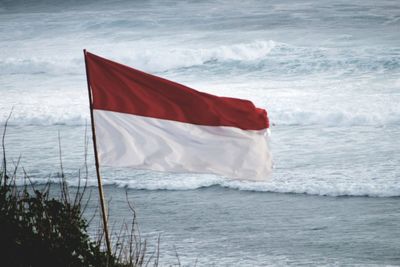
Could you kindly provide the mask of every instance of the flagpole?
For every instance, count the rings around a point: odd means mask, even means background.
[[[108,229],[107,215],[106,210],[105,204],[104,197],[102,182],[100,174],[98,155],[96,137],[94,123],[93,108],[92,99],[92,95],[90,87],[89,74],[86,56],[86,49],[83,50],[84,54],[86,73],[88,91],[90,111],[92,131],[92,135],[94,151],[96,171],[97,175],[99,194],[102,213],[103,225],[108,253],[111,255],[111,247]]]

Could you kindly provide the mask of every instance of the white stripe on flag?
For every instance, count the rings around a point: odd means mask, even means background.
[[[93,109],[96,134],[98,141],[98,150],[100,163],[104,166],[127,167],[160,171],[213,173],[234,178],[249,180],[266,180],[271,171],[272,163],[268,145],[267,129],[261,130],[242,130],[234,127],[218,126],[205,126],[116,112]]]

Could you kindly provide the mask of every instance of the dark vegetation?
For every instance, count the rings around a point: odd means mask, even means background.
[[[76,188],[69,188],[62,170],[61,151],[60,145],[60,161],[61,165],[60,182],[56,185],[49,183],[44,186],[35,187],[25,170],[19,171],[19,162],[13,162],[12,170],[8,169],[4,142],[7,126],[7,121],[3,133],[2,144],[3,158],[0,173],[0,266],[7,266],[153,266],[157,266],[159,257],[158,247],[151,253],[146,252],[146,241],[142,240],[136,224],[135,214],[132,206],[128,203],[133,213],[132,223],[128,225],[123,225],[118,235],[112,238],[113,249],[111,254],[105,250],[104,241],[104,236],[100,230],[96,238],[91,238],[88,233],[89,220],[85,219],[84,215],[89,199],[86,182]],[[87,181],[87,169],[82,180],[79,173],[80,181]],[[56,195],[52,189],[55,185],[60,187]],[[24,181],[22,186],[17,185],[18,178]]]

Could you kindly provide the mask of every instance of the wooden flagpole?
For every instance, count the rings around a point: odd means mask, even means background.
[[[92,134],[93,143],[95,160],[96,171],[97,175],[98,185],[100,201],[102,213],[103,224],[107,249],[110,256],[111,254],[111,247],[108,229],[107,215],[106,210],[104,198],[103,188],[100,173],[98,155],[97,150],[97,146],[95,130],[94,124],[93,107],[92,98],[92,94],[90,85],[89,74],[86,55],[86,49],[83,50],[84,54],[86,73],[88,91],[90,111],[91,118]]]

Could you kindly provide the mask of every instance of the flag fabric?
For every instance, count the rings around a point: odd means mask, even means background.
[[[197,91],[180,84],[134,69],[85,51],[85,59],[89,84],[92,96],[92,108],[100,166],[128,167],[160,171],[179,172],[211,173],[233,178],[247,180],[266,180],[271,171],[272,163],[267,134],[269,123],[266,110],[255,107],[251,101],[226,97],[221,97]]]

